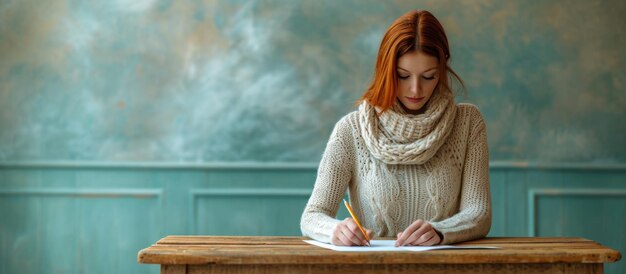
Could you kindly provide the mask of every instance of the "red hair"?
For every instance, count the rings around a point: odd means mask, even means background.
[[[463,87],[462,79],[449,67],[450,52],[447,37],[441,24],[430,12],[423,10],[419,11],[413,10],[397,18],[388,28],[381,42],[376,63],[374,78],[370,86],[358,102],[366,101],[372,105],[380,108],[383,113],[392,106],[396,99],[397,80],[398,78],[396,69],[398,58],[407,53],[418,51],[437,58],[438,62],[439,81],[435,92],[452,92],[449,82],[448,76],[456,78]]]

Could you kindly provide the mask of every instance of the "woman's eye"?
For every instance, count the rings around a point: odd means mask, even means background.
[[[403,79],[408,79],[409,77],[410,76],[402,75],[398,75],[398,78]]]
[[[423,79],[428,80],[432,80],[436,77],[432,76],[428,77],[426,76],[422,76]]]

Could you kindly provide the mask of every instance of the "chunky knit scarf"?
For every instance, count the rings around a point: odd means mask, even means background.
[[[400,185],[392,170],[396,169],[396,164],[424,164],[424,168],[430,173],[425,184],[430,200],[427,204],[435,213],[437,219],[443,211],[436,185],[438,176],[434,172],[428,162],[446,141],[452,130],[456,112],[456,108],[452,95],[448,92],[436,91],[425,106],[426,110],[423,114],[413,115],[407,114],[397,102],[392,109],[381,113],[376,108],[365,102],[359,106],[358,115],[361,133],[365,143],[371,154],[371,165],[361,187],[373,195],[368,195],[371,214],[381,235],[394,235],[405,228],[397,227],[403,217],[401,210],[404,206],[404,195],[400,194]]]
[[[375,158],[387,164],[423,164],[431,158],[445,142],[453,127],[456,109],[452,94],[438,89],[425,106],[426,110],[424,114],[413,115],[407,114],[402,111],[398,101],[392,109],[379,114],[377,109],[365,101],[359,106],[358,113],[361,133],[368,149]]]

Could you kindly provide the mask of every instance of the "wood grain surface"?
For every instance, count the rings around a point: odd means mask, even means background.
[[[169,236],[160,240],[155,244],[139,252],[138,259],[139,263],[170,265],[185,264],[183,265],[205,264],[228,265],[232,264],[249,265],[321,265],[328,264],[353,265],[436,264],[510,264],[593,263],[604,263],[615,262],[621,258],[621,254],[617,251],[583,238],[543,238],[539,237],[495,238],[487,238],[461,243],[457,245],[479,245],[500,247],[499,249],[439,250],[420,252],[403,251],[399,252],[338,252],[303,243],[306,238],[301,237],[215,236]]]

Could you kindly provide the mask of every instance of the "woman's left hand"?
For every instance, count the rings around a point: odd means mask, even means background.
[[[397,235],[397,239],[395,244],[396,248],[398,246],[411,245],[415,246],[419,245],[424,246],[429,246],[439,244],[441,241],[439,234],[432,226],[431,224],[423,220],[419,219],[410,225],[402,232]]]

